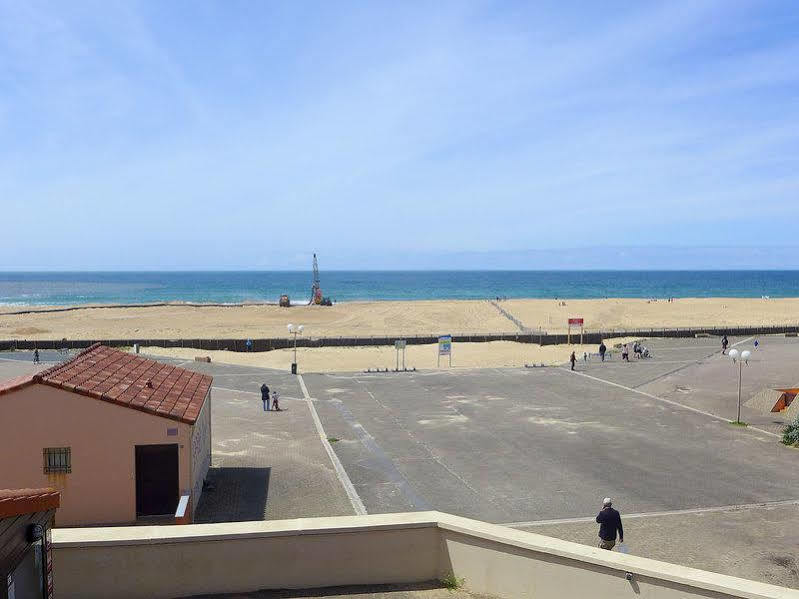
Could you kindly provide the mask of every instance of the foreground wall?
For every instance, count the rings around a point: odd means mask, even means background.
[[[56,587],[61,598],[165,598],[207,593],[234,593],[261,589],[304,588],[353,584],[410,583],[437,579],[451,573],[465,580],[466,589],[500,598],[558,599],[568,597],[655,599],[721,598],[776,599],[799,598],[798,591],[621,554],[435,512],[202,525],[54,530]]]

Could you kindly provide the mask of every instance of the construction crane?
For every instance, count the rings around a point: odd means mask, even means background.
[[[311,299],[308,305],[318,305],[322,304],[323,295],[321,290],[317,257],[315,253],[313,255],[313,280],[311,292]]]
[[[319,274],[318,263],[316,254],[314,252],[313,257],[313,280],[311,292],[311,300],[309,301],[309,305],[323,305],[328,306],[332,305],[332,301],[328,298],[323,297],[322,290],[321,290]]]

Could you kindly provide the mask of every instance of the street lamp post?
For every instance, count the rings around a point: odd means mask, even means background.
[[[287,326],[287,328],[289,333],[294,335],[294,359],[291,368],[291,373],[296,375],[298,373],[297,364],[297,336],[302,333],[304,329],[304,325],[294,325],[290,323]]]
[[[736,423],[741,424],[741,397],[742,375],[742,368],[744,364],[748,365],[748,361],[751,355],[751,351],[745,350],[740,353],[740,360],[738,350],[733,348],[729,352],[729,356],[735,365],[736,361],[738,365],[738,390],[737,413]]]

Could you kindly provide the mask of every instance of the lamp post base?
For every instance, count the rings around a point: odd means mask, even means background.
[[[291,365],[291,374],[296,375],[297,373],[297,363],[295,362],[294,361]]]

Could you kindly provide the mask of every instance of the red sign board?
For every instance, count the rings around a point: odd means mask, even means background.
[[[584,318],[569,318],[568,321],[568,325],[571,326],[583,326],[584,322]]]

